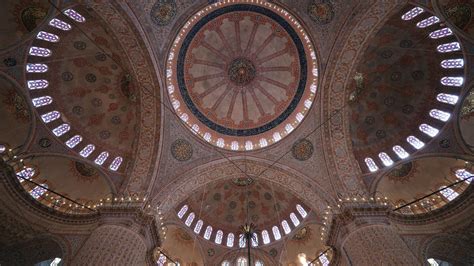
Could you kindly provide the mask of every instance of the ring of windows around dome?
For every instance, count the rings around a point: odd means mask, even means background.
[[[32,97],[32,104],[37,110],[43,123],[50,127],[53,134],[58,138],[62,139],[66,137],[66,133],[71,132],[72,126],[67,122],[57,122],[62,120],[67,121],[58,110],[50,110],[49,106],[53,103],[53,98],[46,94],[50,88],[48,80],[43,77],[46,72],[52,71],[46,63],[40,60],[45,59],[52,56],[53,50],[41,46],[46,46],[50,43],[58,43],[61,39],[60,34],[66,34],[78,23],[85,23],[87,19],[74,9],[70,8],[63,11],[64,18],[71,20],[68,22],[56,17],[50,20],[45,29],[38,32],[32,46],[28,48],[28,59],[25,67],[27,79],[26,84],[29,91],[38,97]],[[89,143],[84,145],[84,138],[79,134],[74,134],[64,140],[64,144],[70,149],[77,152],[83,158],[89,159],[99,166],[107,165],[107,169],[111,171],[118,171],[124,160],[121,156],[112,157],[108,151],[99,151],[95,158],[88,158],[93,154],[96,149],[96,145]],[[52,31],[56,33],[48,32]]]
[[[464,72],[465,60],[462,54],[462,47],[454,32],[437,17],[433,15],[423,19],[417,19],[418,16],[428,11],[421,7],[414,7],[401,16],[401,20],[407,23],[413,22],[418,29],[429,31],[427,37],[437,42],[435,49],[438,55],[442,58],[439,67],[447,74],[441,76],[439,82],[441,86],[446,89],[436,95],[437,106],[432,108],[429,112],[430,120],[420,124],[418,128],[420,132],[414,132],[413,134],[406,137],[406,143],[393,146],[391,151],[382,151],[377,155],[375,159],[371,157],[365,157],[364,162],[369,172],[375,172],[382,168],[392,166],[396,160],[403,160],[409,158],[410,154],[404,146],[407,145],[413,150],[419,150],[426,146],[425,139],[435,138],[439,133],[441,129],[432,124],[437,124],[446,123],[451,118],[451,113],[445,110],[452,110],[454,106],[458,103],[460,90],[464,84]]]
[[[197,218],[195,212],[191,212],[188,205],[183,205],[177,213],[178,218],[183,221],[186,226],[192,229],[194,233],[209,241],[211,241],[218,245],[223,245],[229,248],[233,248],[236,244],[240,248],[244,248],[247,244],[243,234],[236,236],[235,232],[224,232],[220,229],[215,230],[211,225],[207,225],[203,231],[205,221]],[[291,212],[288,218],[283,220],[278,224],[266,229],[262,229],[260,234],[254,233],[251,242],[252,247],[257,247],[260,245],[266,245],[282,239],[282,232],[286,235],[290,234],[292,231],[300,225],[302,220],[308,216],[308,212],[299,204],[295,205],[296,212]]]

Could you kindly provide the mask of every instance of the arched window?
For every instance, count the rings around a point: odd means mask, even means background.
[[[410,136],[407,138],[407,142],[411,145],[416,149],[420,149],[425,145],[424,142],[423,142],[414,136]]]
[[[450,188],[446,188],[446,186],[443,186],[439,188],[444,190],[442,190],[439,192],[449,201],[451,201],[460,195],[457,192]],[[445,189],[443,189],[444,187]]]
[[[297,217],[294,213],[291,213],[290,216],[290,218],[295,227],[297,227],[300,223],[299,219]]]
[[[441,66],[446,69],[455,68],[463,68],[464,66],[464,59],[460,58],[462,59],[450,59],[444,60],[441,62]]]
[[[27,81],[27,85],[30,90],[43,89],[48,87],[49,86],[49,82],[46,80],[43,79],[39,80],[29,80]]]
[[[34,56],[43,57],[47,57],[51,56],[52,52],[51,50],[46,48],[33,46],[29,48],[29,55]]]
[[[79,144],[82,140],[82,136],[78,135],[76,135],[72,137],[68,140],[67,140],[65,144],[70,148],[72,149],[73,148]]]
[[[239,242],[238,240],[239,244],[239,247],[242,248],[246,247],[246,240],[243,234],[240,234],[239,237]]]
[[[224,139],[220,138],[219,137],[216,143],[217,146],[222,148],[223,146],[224,148],[225,142],[224,144]]]
[[[264,263],[262,261],[258,260],[255,262],[255,266],[264,266]]]
[[[63,13],[70,18],[77,22],[81,23],[85,22],[85,18],[80,14],[76,11],[72,9],[66,9]]]
[[[323,255],[319,256],[319,260],[320,262],[323,266],[327,266],[329,265],[329,261],[326,255],[325,254],[321,254]]]
[[[44,123],[48,123],[53,121],[61,117],[60,113],[57,111],[52,111],[45,114],[41,115],[41,117]]]
[[[420,14],[424,12],[424,10],[423,9],[419,7],[415,7],[407,12],[401,17],[402,19],[407,21],[412,19]]]
[[[85,158],[87,158],[95,149],[95,145],[91,144],[88,144],[87,146],[83,148],[80,152],[80,155]]]
[[[114,159],[111,164],[110,163],[109,169],[113,171],[117,171],[122,163],[123,162],[123,158],[119,156],[119,157],[114,158]]]
[[[180,219],[184,217],[182,216],[184,216],[188,209],[188,205],[186,205],[182,206],[182,207],[178,213],[179,214],[177,214]]]
[[[203,225],[203,221],[202,220],[198,220],[198,221],[195,226],[194,231],[196,234],[199,234],[201,230]]]
[[[27,63],[26,67],[26,71],[29,73],[44,73],[48,71],[48,66],[45,64],[37,64]]]
[[[239,257],[237,260],[236,266],[248,266],[248,263],[247,258],[243,257]]]
[[[160,254],[160,255],[157,262],[158,266],[165,266],[166,261],[167,261],[166,257],[162,254]]]
[[[94,162],[98,165],[102,165],[107,159],[109,155],[109,153],[105,151],[101,153],[100,153],[97,158],[96,158]]]
[[[281,223],[285,233],[287,236],[291,231],[291,229],[287,221],[285,220],[284,219]]]
[[[261,138],[259,141],[260,148],[261,146],[262,148],[267,146],[268,144],[267,140],[265,138]]]
[[[375,172],[379,169],[378,166],[377,166],[372,158],[366,157],[368,158],[364,158],[366,159],[364,160],[370,172]]]
[[[446,53],[455,51],[459,51],[461,48],[459,42],[452,42],[450,43],[442,44],[438,46],[437,47],[437,51],[441,53]]]
[[[231,266],[230,262],[226,260],[222,262],[221,265],[222,266]]]
[[[378,155],[380,159],[385,166],[389,166],[393,164],[393,161],[387,153],[383,152],[380,152],[382,153],[378,153],[380,154]]]
[[[212,137],[212,135],[208,132],[206,132],[203,137],[207,142],[210,142]]]
[[[46,41],[55,43],[58,42],[59,42],[59,36],[54,34],[43,31],[39,31],[36,37],[37,39]]]
[[[40,97],[34,98],[33,97],[32,102],[35,107],[40,107],[48,105],[52,103],[53,101],[52,97],[48,96],[42,96]]]
[[[246,141],[245,145],[245,149],[248,150],[253,150],[253,143],[250,141]]]
[[[204,238],[207,240],[209,240],[213,230],[212,226],[208,225],[210,226],[207,226],[204,234]]]
[[[464,79],[463,77],[442,77],[440,81],[442,85],[447,86],[461,87],[463,85]]]
[[[466,178],[473,176],[474,176],[473,174],[465,169],[457,169],[455,173],[456,177],[461,180],[466,179],[465,182],[469,184],[470,184],[473,178],[467,179]]]
[[[67,31],[71,30],[71,25],[59,19],[55,18],[53,18],[49,23],[49,25],[58,29],[65,31]]]
[[[253,233],[251,240],[252,244],[252,247],[257,247],[258,245],[258,237],[257,233]]]
[[[398,145],[397,145],[393,147],[393,150],[397,155],[400,159],[404,159],[410,156],[409,155],[404,149],[402,149],[404,148]]]
[[[441,29],[434,31],[429,34],[429,37],[432,39],[437,39],[452,35],[454,33],[448,28],[445,28]]]
[[[30,191],[31,196],[36,199],[40,198],[47,190],[48,186],[45,184],[41,184],[41,186],[37,186]]]
[[[302,218],[306,218],[307,214],[306,210],[299,204],[297,204],[296,207],[297,210],[299,214],[300,214]]]
[[[189,227],[192,223],[195,217],[194,211],[193,213],[192,211],[188,216],[185,222],[185,225]]]
[[[238,142],[236,141],[232,141],[231,144],[231,149],[234,150],[238,150],[239,146]]]
[[[215,242],[216,244],[220,244],[222,243],[223,233],[221,230],[218,230],[215,237]]]
[[[59,137],[66,133],[70,130],[70,125],[65,123],[57,127],[52,130],[55,136]]]
[[[281,239],[281,234],[279,228],[277,226],[273,226],[272,229],[273,235],[275,240],[277,240]]]
[[[270,243],[270,240],[269,235],[267,230],[263,230],[261,234],[262,234],[263,243],[266,244]]]
[[[229,247],[233,247],[234,243],[234,235],[233,233],[229,233],[227,237],[227,241],[226,245]]]
[[[422,124],[419,126],[419,130],[424,133],[431,137],[435,137],[439,132],[439,130],[427,124]]]
[[[440,20],[439,18],[435,16],[431,16],[417,23],[416,26],[419,28],[425,28],[430,26],[436,23],[440,22]]]
[[[28,180],[32,178],[35,174],[35,172],[34,168],[28,167],[27,167],[16,173],[17,176],[20,182],[22,182],[25,180],[23,179],[28,179]]]
[[[446,122],[450,117],[450,113],[446,112],[436,109],[432,109],[429,114],[430,114],[430,116],[441,121]]]
[[[437,95],[437,100],[440,102],[449,104],[454,105],[456,104],[459,98],[457,95],[445,94],[446,93],[441,93]]]

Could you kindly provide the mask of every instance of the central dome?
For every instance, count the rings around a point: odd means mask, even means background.
[[[180,31],[171,48],[167,63],[167,84],[169,96],[176,113],[189,127],[192,131],[217,147],[232,150],[252,150],[262,148],[279,141],[297,127],[309,110],[315,97],[317,80],[317,65],[315,53],[309,37],[295,18],[279,6],[261,1],[256,1],[251,4],[246,1],[221,2],[209,6],[195,14]]]

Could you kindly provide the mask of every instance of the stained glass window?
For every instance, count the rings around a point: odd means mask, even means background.
[[[445,28],[441,29],[434,31],[429,34],[429,37],[432,39],[437,39],[452,35],[454,33],[448,28]]]
[[[434,24],[439,22],[440,20],[439,18],[435,16],[431,16],[417,23],[416,26],[419,28],[425,28],[430,26]]]
[[[262,261],[258,260],[255,262],[255,266],[264,266],[264,263]]]
[[[455,51],[459,51],[461,48],[459,42],[452,42],[450,43],[442,44],[438,46],[437,47],[437,51],[441,53],[446,53]]]
[[[246,240],[243,234],[240,234],[239,237],[239,247],[242,248],[246,247]]]
[[[40,47],[32,46],[29,50],[29,55],[34,56],[44,57],[48,57],[51,56],[52,52],[50,49]]]
[[[307,215],[307,213],[305,209],[299,204],[297,204],[296,207],[297,210],[301,216],[301,217],[305,218]]]
[[[52,97],[48,96],[40,96],[42,97],[33,98],[32,100],[33,106],[38,107],[46,106],[47,105],[51,104],[53,100]]]
[[[437,100],[440,102],[449,104],[454,105],[456,104],[459,98],[457,95],[445,94],[446,93],[441,93],[437,95]]]
[[[26,71],[29,73],[44,73],[48,71],[48,66],[45,64],[39,64],[27,63],[26,66]]]
[[[379,169],[378,166],[377,166],[372,158],[365,158],[365,160],[364,160],[367,166],[370,171],[370,172],[374,172],[378,170]]]
[[[445,86],[449,86],[460,87],[463,85],[464,79],[463,77],[444,77],[442,78],[441,79],[441,84]]]
[[[49,86],[49,82],[47,80],[41,79],[43,80],[29,80],[27,81],[27,85],[30,90],[43,89],[48,87]]]
[[[441,66],[446,69],[455,68],[463,68],[464,66],[464,59],[446,59],[448,60],[444,60],[441,62]]]
[[[425,145],[424,142],[423,142],[414,136],[410,136],[407,138],[407,142],[411,145],[416,149],[420,149]]]
[[[189,227],[192,223],[195,217],[195,215],[192,211],[188,216],[185,222],[185,225]]]
[[[70,139],[66,141],[66,145],[70,148],[72,149],[73,148],[79,144],[82,140],[82,136],[78,135],[76,135],[70,138]]]
[[[218,230],[216,234],[215,241],[216,244],[220,244],[222,243],[223,233],[221,230]]]
[[[281,234],[279,228],[277,226],[273,226],[272,229],[273,235],[275,240],[277,240],[281,239]]]
[[[248,263],[247,258],[243,257],[239,257],[237,260],[236,266],[248,266]]]
[[[422,124],[419,126],[419,130],[431,137],[435,137],[439,132],[439,130],[427,124]]]
[[[285,234],[289,234],[291,231],[291,229],[287,221],[285,220],[283,220],[282,223],[281,223],[284,230]]]
[[[329,265],[329,261],[326,255],[325,254],[321,254],[323,255],[319,256],[319,260],[323,266],[327,266]]]
[[[199,234],[201,230],[203,225],[203,221],[202,220],[198,220],[198,221],[195,226],[194,231],[196,234]]]
[[[85,22],[85,18],[80,14],[76,11],[72,9],[66,9],[63,13],[67,16],[75,21],[80,23]]]
[[[234,235],[233,233],[229,233],[227,237],[227,241],[226,245],[229,247],[233,247],[234,243]]]
[[[441,121],[446,122],[450,117],[450,113],[446,112],[436,109],[432,109],[429,113],[431,117],[432,117]]]
[[[61,136],[66,133],[70,130],[70,125],[65,123],[57,127],[52,130],[54,135],[58,137]]]
[[[71,25],[59,19],[55,18],[53,18],[49,23],[49,25],[58,29],[62,30],[67,31],[71,29]]]
[[[59,36],[54,34],[43,31],[38,32],[38,33],[36,37],[37,39],[46,41],[51,42],[55,42],[53,43],[59,42]]]
[[[52,111],[45,114],[41,115],[41,117],[44,123],[48,123],[57,119],[60,118],[60,113],[57,111]]]
[[[116,157],[112,162],[109,167],[109,169],[113,171],[117,171],[122,163],[123,162],[123,158],[121,157]]]
[[[257,233],[253,233],[251,240],[252,244],[253,247],[257,247],[258,245],[258,237]]]
[[[378,155],[380,159],[385,166],[389,166],[393,164],[393,161],[387,153],[383,152],[380,152],[382,153],[378,153],[380,154]]]
[[[23,182],[25,178],[26,179],[30,179],[35,175],[35,171],[34,168],[28,167],[27,167],[16,173],[20,182]]]
[[[294,213],[291,213],[290,216],[290,218],[295,227],[297,227],[300,223],[299,219],[297,217]]]
[[[98,165],[102,165],[107,159],[109,155],[109,153],[105,151],[104,151],[102,152],[101,152],[97,158],[96,158],[94,162]]]
[[[95,145],[91,144],[89,144],[81,150],[79,154],[83,157],[86,158],[95,150]]]
[[[270,243],[270,240],[269,235],[267,230],[263,230],[261,234],[262,234],[263,243],[266,244]]]
[[[230,262],[226,260],[227,261],[223,261],[221,265],[222,266],[231,266]]]
[[[182,207],[178,213],[178,216],[180,219],[184,217],[182,216],[184,216],[188,209],[188,205],[186,205],[182,206]]]
[[[425,11],[423,9],[419,7],[416,7],[403,14],[401,18],[404,20],[410,20],[422,13]]]
[[[445,186],[441,187],[440,188],[440,189],[445,188],[445,189],[440,191],[440,193],[449,201],[451,201],[460,195],[457,192],[450,188],[446,188]]]
[[[461,180],[466,179],[465,182],[469,184],[470,184],[473,178],[467,179],[466,178],[473,176],[473,174],[465,169],[457,169],[455,173],[457,178]]]
[[[162,254],[160,254],[160,255],[157,262],[158,266],[165,266],[166,261],[167,261],[166,257]]]
[[[236,141],[232,141],[231,144],[231,149],[234,150],[238,150],[239,146],[238,142]]]
[[[408,151],[407,153],[404,149],[404,148],[398,145],[397,145],[393,147],[393,150],[397,155],[400,159],[404,159],[408,157],[409,157]]]
[[[47,190],[48,186],[45,184],[41,184],[41,186],[37,186],[30,191],[31,196],[36,199],[40,198]]]
[[[208,240],[209,240],[213,230],[212,226],[208,225],[210,226],[207,226],[204,234],[204,238]]]

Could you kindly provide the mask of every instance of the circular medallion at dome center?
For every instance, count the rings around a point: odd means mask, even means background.
[[[235,150],[249,150],[263,147],[278,141],[291,132],[302,120],[313,102],[317,80],[316,57],[309,38],[294,17],[280,7],[260,1],[250,4],[245,0],[236,0],[231,2],[225,1],[207,7],[194,15],[178,35],[170,52],[167,64],[167,82],[168,90],[173,106],[180,117],[196,133],[208,141],[219,147]]]

